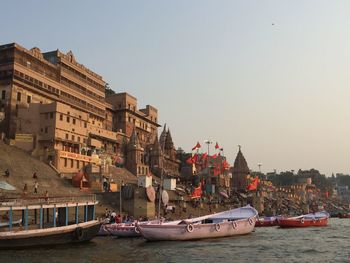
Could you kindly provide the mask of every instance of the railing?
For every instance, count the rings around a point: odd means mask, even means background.
[[[71,196],[51,196],[47,197],[43,196],[39,197],[32,197],[10,198],[1,198],[0,201],[0,207],[16,206],[31,205],[51,204],[64,203],[74,203],[95,202],[96,200],[96,195],[75,195]]]

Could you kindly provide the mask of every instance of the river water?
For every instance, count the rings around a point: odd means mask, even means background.
[[[328,227],[318,228],[292,229],[281,229],[277,227],[257,228],[249,235],[226,238],[181,242],[148,242],[141,238],[127,239],[104,237],[97,237],[88,243],[58,246],[54,248],[36,248],[16,250],[0,250],[0,263],[15,262],[105,262],[109,263],[126,262],[210,262],[310,262],[350,262],[350,219],[340,219],[332,218]]]

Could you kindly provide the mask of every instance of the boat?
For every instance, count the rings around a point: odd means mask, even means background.
[[[340,218],[350,218],[350,213],[339,213],[338,216]]]
[[[304,215],[293,217],[282,217],[278,219],[278,223],[281,228],[303,227],[320,227],[327,226],[330,215],[326,212],[325,211],[321,211],[321,212],[312,213]]]
[[[98,236],[105,236],[124,237],[140,237],[141,235],[137,227],[136,226],[137,223],[140,224],[159,224],[159,220],[154,220],[152,221],[144,221],[138,222],[137,221],[130,223],[120,223],[102,224],[98,233]]]
[[[150,241],[160,241],[164,240],[172,241],[195,240],[209,238],[227,237],[231,236],[247,234],[251,233],[253,231],[258,213],[253,207],[249,206],[233,209],[226,211],[200,217],[180,220],[158,224],[137,224],[137,227],[143,237]]]
[[[276,216],[272,216],[270,217],[263,217],[259,218],[256,222],[255,227],[266,227],[277,226],[278,224],[278,218],[280,218]]]
[[[8,199],[0,201],[0,214],[8,216],[8,221],[6,226],[0,228],[0,248],[14,248],[49,245],[54,245],[83,242],[91,240],[98,233],[101,223],[95,217],[95,207],[98,202],[93,194],[88,196],[51,197],[16,199]],[[21,217],[21,226],[14,225],[18,222],[17,217]]]
[[[114,223],[110,224],[102,224],[98,233],[99,236],[107,236],[126,237],[140,237],[141,235],[140,233],[136,227],[135,223],[125,224],[127,223]]]

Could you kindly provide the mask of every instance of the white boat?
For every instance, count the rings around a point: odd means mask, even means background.
[[[134,223],[130,224],[122,223],[114,223],[110,224],[105,224],[101,225],[101,227],[98,233],[99,236],[108,236],[127,237],[137,237],[141,236],[139,232]]]
[[[98,233],[99,236],[104,236],[125,237],[140,237],[141,235],[137,227],[136,228],[137,221],[130,223],[118,223],[106,224],[102,224]],[[146,221],[138,222],[138,224],[159,224],[159,220],[156,220],[152,221]]]
[[[222,212],[195,218],[180,220],[158,224],[137,224],[137,228],[145,239],[152,241],[156,241],[167,240],[171,241],[180,240],[192,240],[208,238],[226,237],[231,236],[247,234],[251,233],[253,231],[258,213],[254,208],[248,205],[248,206],[243,207]]]

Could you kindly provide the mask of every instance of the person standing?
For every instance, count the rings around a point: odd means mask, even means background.
[[[23,194],[26,195],[27,195],[28,189],[27,183],[25,183],[23,189]]]
[[[37,181],[35,181],[34,186],[34,193],[37,194],[38,192],[38,187],[39,185]]]

